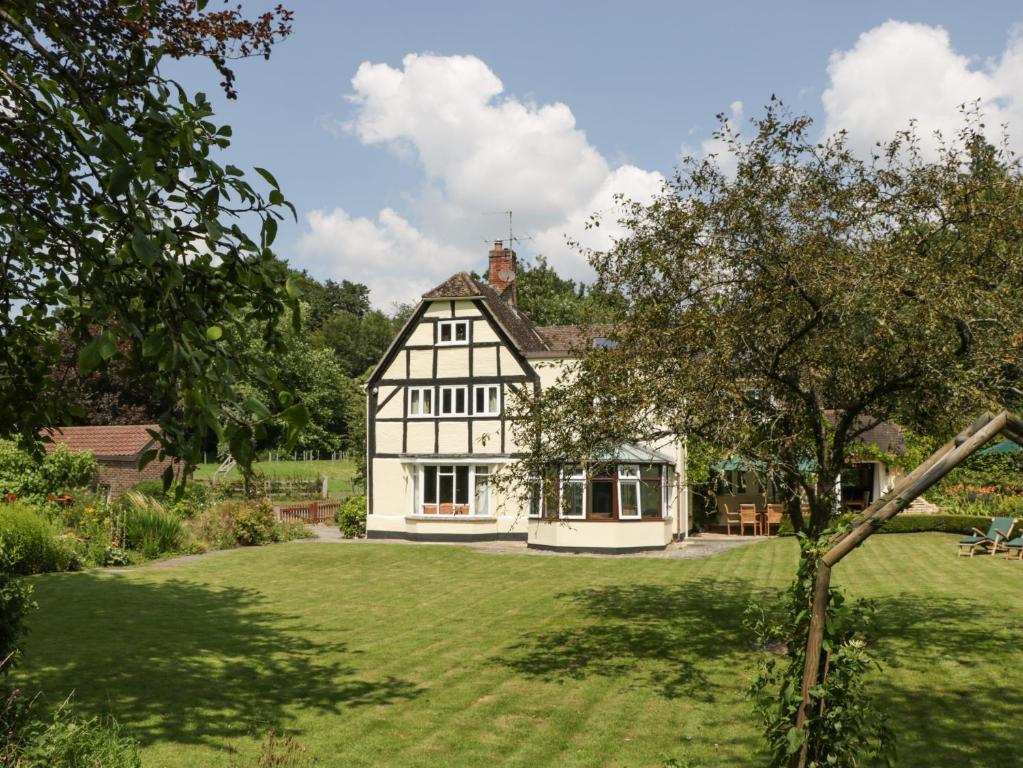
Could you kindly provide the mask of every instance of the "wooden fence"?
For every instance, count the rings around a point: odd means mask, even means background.
[[[278,519],[284,522],[302,522],[307,524],[328,523],[333,523],[338,512],[343,502],[339,500],[331,500],[327,499],[298,504],[276,507]]]
[[[248,497],[278,497],[291,498],[307,496],[316,497],[325,497],[328,489],[328,481],[325,477],[309,480],[305,479],[257,477],[250,482],[248,489]],[[245,495],[245,488],[243,480],[239,479],[220,483],[216,485],[223,494],[231,497]]]

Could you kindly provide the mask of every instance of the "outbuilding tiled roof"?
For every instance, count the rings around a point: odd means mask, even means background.
[[[159,431],[159,426],[155,424],[135,425],[85,426],[55,428],[43,435],[53,441],[46,443],[47,450],[53,451],[58,444],[64,444],[70,452],[91,451],[94,455],[107,457],[120,456],[128,457],[135,456],[147,448],[154,439],[147,430]]]

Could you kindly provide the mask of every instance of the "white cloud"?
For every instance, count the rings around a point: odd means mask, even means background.
[[[376,305],[386,307],[390,302],[411,300],[434,286],[431,276],[445,271],[449,274],[464,268],[467,254],[457,248],[437,242],[425,236],[391,208],[385,208],[373,219],[352,216],[339,207],[330,212],[313,211],[307,215],[309,230],[300,240],[299,249],[303,257],[303,265],[318,274],[326,274],[369,285]]]
[[[958,105],[980,100],[991,139],[999,139],[1002,123],[1008,123],[1015,147],[1023,146],[1023,36],[1018,28],[1012,32],[1000,59],[978,62],[954,50],[947,30],[925,24],[889,21],[862,34],[850,50],[833,52],[828,67],[829,85],[821,97],[826,115],[825,130],[828,134],[846,128],[852,146],[867,153],[876,141],[885,141],[916,119],[924,152],[932,153],[937,145],[932,131],[939,130],[950,139],[963,124]]]
[[[726,140],[719,137],[712,136],[701,141],[698,152],[689,144],[683,144],[680,153],[682,157],[690,156],[699,157],[714,155],[718,165],[727,176],[733,174],[737,165],[737,159],[731,151]],[[741,133],[744,108],[743,101],[735,100],[730,105],[729,110],[730,114],[723,117],[725,124],[730,130]]]
[[[589,277],[589,269],[580,255],[565,245],[565,235],[593,247],[605,247],[617,228],[603,225],[597,232],[584,230],[590,213],[610,211],[615,192],[645,202],[661,188],[663,176],[626,164],[613,168],[576,125],[571,109],[563,102],[539,105],[503,95],[503,84],[484,62],[473,56],[407,55],[400,69],[377,63],[363,62],[352,80],[354,115],[344,128],[366,145],[383,145],[421,165],[425,185],[410,207],[416,226],[393,211],[383,210],[376,219],[356,218],[339,209],[332,212],[314,211],[308,217],[309,230],[299,243],[300,252],[308,258],[315,257],[330,274],[367,281],[378,303],[409,299],[455,271],[483,266],[486,249],[483,241],[504,231],[504,220],[487,214],[512,209],[517,234],[533,236],[533,245],[567,276]]]

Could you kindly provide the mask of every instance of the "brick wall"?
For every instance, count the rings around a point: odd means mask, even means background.
[[[104,458],[98,458],[99,468],[98,472],[101,485],[109,486],[114,495],[130,489],[136,484],[144,480],[161,480],[163,471],[170,462],[166,460],[162,462],[155,460],[151,462],[140,472],[137,467],[137,457],[129,457],[124,459]]]

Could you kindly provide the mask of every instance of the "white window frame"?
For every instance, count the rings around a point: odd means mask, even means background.
[[[473,414],[479,416],[500,416],[502,409],[502,393],[500,384],[474,385],[472,394],[473,398]],[[497,394],[497,403],[496,410],[492,411],[488,409],[490,390],[496,390]],[[483,391],[484,410],[476,410],[476,404],[477,392]]]
[[[429,515],[430,518],[449,518],[457,520],[467,517],[490,517],[495,516],[490,508],[494,505],[493,488],[488,482],[493,475],[492,465],[468,464],[468,515]],[[437,469],[434,489],[438,506],[440,502],[440,479],[442,474],[449,476],[447,472],[441,472],[450,468],[453,486],[453,504],[460,503],[454,500],[457,494],[457,474],[458,468],[466,465],[461,462],[455,462],[450,464],[436,463],[414,465],[414,505],[413,515],[422,516],[425,503],[425,471],[427,467],[433,467]],[[487,476],[488,488],[486,495],[487,510],[482,511],[477,507],[476,476]]]
[[[470,344],[471,328],[471,320],[467,319],[453,319],[451,320],[439,320],[436,325],[436,346],[463,346]],[[457,339],[457,333],[456,328],[463,325],[465,329],[465,339],[461,340]],[[442,328],[450,327],[450,340],[446,341],[442,341]]]
[[[436,415],[441,417],[450,416],[467,416],[469,413],[469,387],[464,385],[454,385],[450,386],[439,386],[438,390]],[[451,403],[454,408],[457,404],[457,391],[461,391],[464,395],[463,402],[463,410],[459,411],[453,410],[449,412],[445,412],[443,408],[445,391],[452,391]]]
[[[625,520],[629,520],[642,519],[642,493],[641,472],[638,464],[623,464],[618,466],[618,519]],[[631,484],[635,486],[636,492],[636,513],[633,515],[624,515],[622,501],[622,486],[625,484]],[[627,470],[635,473],[626,474]]]
[[[578,474],[567,475],[563,467],[560,471],[559,496],[559,518],[573,520],[585,520],[587,515],[587,491],[588,481],[584,470],[581,468]],[[582,488],[582,501],[580,514],[566,514],[565,499],[565,487],[568,482],[581,484]]]
[[[407,406],[409,418],[436,418],[437,405],[436,394],[433,386],[426,386],[424,387],[409,387],[407,393]],[[429,394],[431,408],[431,412],[427,413],[422,412],[422,406],[425,401],[424,394]],[[413,392],[418,393],[419,397],[420,413],[413,412]]]

